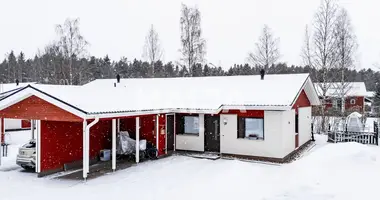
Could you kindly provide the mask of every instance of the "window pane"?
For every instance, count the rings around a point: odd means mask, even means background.
[[[245,137],[253,138],[262,139],[264,138],[263,121],[263,119],[250,118],[246,118],[245,121]]]
[[[190,116],[186,116],[184,117],[185,125],[185,133],[195,134],[199,134],[199,119],[198,117]]]

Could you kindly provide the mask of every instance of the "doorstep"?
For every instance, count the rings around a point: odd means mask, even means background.
[[[179,155],[191,157],[200,159],[217,160],[221,158],[219,153],[207,152],[197,152],[181,151],[177,151],[175,152]]]

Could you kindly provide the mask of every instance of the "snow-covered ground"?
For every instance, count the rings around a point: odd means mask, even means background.
[[[353,143],[327,144],[325,136],[316,135],[316,146],[295,162],[282,165],[271,165],[233,160],[219,160],[215,161],[178,156],[174,156],[150,162],[145,162],[133,167],[86,182],[59,180],[50,177],[42,178],[36,178],[35,174],[22,172],[20,170],[0,171],[0,200],[37,200],[54,199],[58,200],[77,199],[81,198],[94,200],[103,199],[162,200],[217,199],[236,200],[240,199],[275,200],[316,200],[379,199],[378,189],[380,181],[380,148]],[[5,161],[6,165],[14,165],[7,162],[15,162],[9,159]],[[10,154],[15,156],[15,151]],[[16,149],[12,147],[12,152]]]

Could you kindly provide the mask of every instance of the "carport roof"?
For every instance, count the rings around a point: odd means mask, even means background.
[[[58,102],[62,105],[67,106],[80,112],[86,115],[94,115],[139,112],[197,112],[214,113],[219,112],[221,108],[226,109],[239,109],[243,108],[250,109],[279,110],[287,110],[291,108],[295,100],[303,89],[304,89],[312,105],[319,105],[319,100],[316,92],[308,74],[286,74],[282,75],[266,75],[263,81],[258,75],[248,76],[199,77],[185,78],[162,78],[140,79],[123,79],[115,86],[116,79],[100,79],[83,86],[41,85],[27,86],[20,90],[11,94],[12,98],[6,98],[0,101],[0,109],[3,109],[14,101],[18,101],[31,95],[42,94],[41,98],[49,98],[51,103]]]

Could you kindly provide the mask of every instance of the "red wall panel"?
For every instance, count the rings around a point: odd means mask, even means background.
[[[264,118],[264,111],[262,110],[248,110],[244,111],[238,110],[225,110],[219,113],[220,114],[236,114],[240,117],[251,117],[260,118]]]
[[[21,128],[31,128],[31,121],[29,120],[21,120]]]
[[[135,135],[136,127],[136,122],[135,117],[130,117],[132,118],[124,118],[120,119],[120,131],[128,131],[130,135]]]
[[[140,116],[140,140],[145,139],[150,142],[156,145],[156,115],[146,115],[144,116]],[[131,138],[135,139],[136,125],[136,118],[134,117],[132,118],[124,118],[120,119],[120,130],[123,131],[128,131],[131,137]]]
[[[90,154],[91,158],[96,158],[99,154],[100,150],[105,149],[111,149],[112,147],[112,120],[100,120],[99,122],[92,127],[91,126],[90,133]],[[89,125],[90,121],[88,121]]]
[[[345,109],[347,110],[352,109],[356,109],[360,112],[364,112],[364,97],[362,96],[352,96],[350,97],[346,97],[345,102]],[[333,100],[326,100],[325,108],[328,109],[332,108],[333,106]],[[351,99],[355,99],[355,103],[353,104],[351,104]]]
[[[166,116],[165,114],[161,114],[160,116],[159,114],[159,141],[158,156],[165,155],[166,143]]]
[[[150,142],[154,144],[156,144],[156,130],[155,132],[156,126],[156,122],[155,124],[156,119],[156,115],[149,115],[151,116],[146,116],[140,117],[140,140],[143,139],[145,139]]]
[[[293,106],[293,110],[294,108],[297,114],[298,112],[298,108],[303,107],[307,107],[311,106],[311,104],[304,90],[303,89],[295,102]]]
[[[82,148],[83,146],[83,131],[82,133],[83,124],[78,122],[67,122],[45,121],[41,121],[41,171],[51,170],[56,169],[63,168],[63,164],[83,159],[83,153]]]
[[[0,111],[0,117],[4,118],[19,119],[32,119],[39,120],[60,121],[75,121],[79,122],[83,121],[83,119],[54,105],[39,98],[35,96],[31,96],[19,102]]]
[[[345,100],[345,109],[357,108],[361,110],[359,111],[364,111],[364,97],[358,96],[356,97],[347,97]],[[355,101],[355,103],[353,104],[351,104],[351,99],[354,99]]]
[[[41,122],[41,171],[52,170],[62,168],[65,163],[70,163],[76,161],[82,160],[83,156],[83,123],[77,122],[42,121]],[[90,157],[95,158],[98,156],[101,149],[111,149],[111,137],[112,127],[111,120],[103,121],[101,120],[90,129]]]

